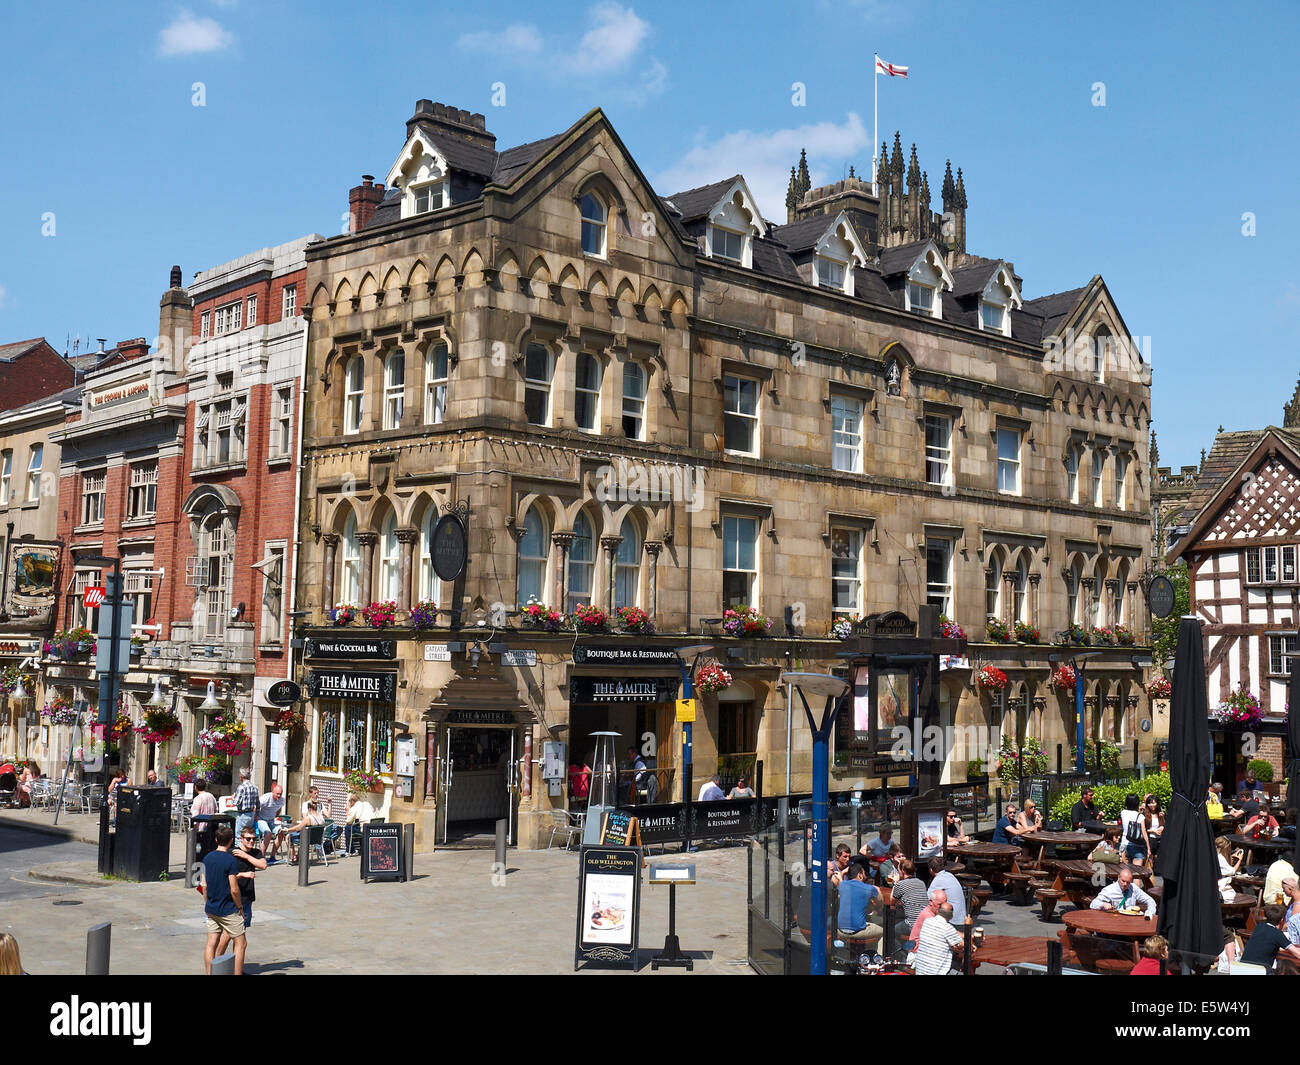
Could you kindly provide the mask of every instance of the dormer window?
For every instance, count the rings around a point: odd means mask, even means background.
[[[1011,333],[1009,311],[1023,306],[1015,276],[1007,263],[1001,263],[980,294],[979,311],[979,326],[982,331],[996,333],[1009,337]]]
[[[934,314],[935,290],[933,286],[927,285],[914,281],[909,281],[907,288],[908,310],[930,315]]]
[[[844,263],[820,255],[817,259],[817,276],[818,286],[840,290],[844,289],[846,271]]]
[[[742,264],[744,255],[745,235],[714,225],[711,232],[712,256]]]
[[[444,182],[438,181],[412,187],[413,214],[421,214],[439,209],[444,206]]]
[[[1006,308],[998,304],[987,302],[981,302],[980,308],[981,312],[981,328],[985,331],[1003,333],[1006,316]]]
[[[598,197],[591,193],[586,193],[581,197],[580,205],[582,247],[585,254],[603,258],[606,253],[607,211],[605,206]]]

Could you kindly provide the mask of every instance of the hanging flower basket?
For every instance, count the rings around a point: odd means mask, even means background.
[[[72,706],[65,697],[57,696],[52,700],[46,703],[40,712],[40,716],[48,723],[56,725],[74,725],[80,721],[81,716]]]
[[[366,624],[375,629],[382,629],[395,622],[397,605],[394,600],[372,602],[362,610],[362,617]]]
[[[1018,642],[1033,643],[1038,643],[1040,639],[1040,633],[1039,629],[1023,621],[1016,621],[1014,624],[1014,632],[1015,638]]]
[[[1007,688],[1009,682],[1006,673],[997,667],[990,665],[986,665],[980,669],[976,677],[977,687],[987,691],[1001,691]]]
[[[986,637],[990,642],[999,643],[1010,643],[1012,639],[1011,631],[1007,625],[998,618],[990,616],[986,620]]]
[[[354,604],[346,603],[338,603],[330,610],[329,615],[331,622],[337,626],[345,626],[351,623],[355,617],[356,612],[356,608]]]
[[[645,610],[634,606],[619,607],[617,612],[620,628],[625,632],[637,634],[651,634],[654,630],[653,623]]]
[[[381,777],[376,774],[360,770],[354,770],[344,773],[344,779],[345,785],[350,793],[362,794],[369,793],[382,794],[385,788],[385,784]]]
[[[1067,665],[1062,665],[1053,670],[1050,683],[1055,688],[1060,691],[1068,691],[1073,692],[1077,683],[1077,676],[1074,667]]]
[[[600,633],[608,630],[608,618],[605,612],[594,606],[578,605],[572,616],[572,620],[575,630],[580,633]]]
[[[1262,707],[1258,699],[1243,685],[1230,694],[1226,701],[1217,708],[1214,716],[1222,723],[1233,723],[1248,727],[1258,724],[1264,717]]]
[[[125,712],[119,712],[109,731],[109,737],[112,742],[119,743],[134,731],[134,725],[129,714]]]
[[[732,675],[717,663],[708,663],[703,665],[697,670],[694,680],[694,687],[699,692],[711,694],[725,690],[730,687],[733,682]]]
[[[181,783],[188,783],[200,776],[212,781],[229,767],[226,759],[210,753],[185,755],[167,767],[168,779]]]
[[[762,614],[756,607],[741,605],[736,608],[724,610],[722,627],[728,636],[739,638],[763,636],[767,634],[772,624],[772,619]]]
[[[167,741],[180,730],[180,721],[169,708],[145,708],[141,722],[135,725],[135,732],[143,738],[146,743],[159,744]]]
[[[966,639],[967,635],[963,627],[958,623],[941,614],[940,621],[940,637],[947,639]]]
[[[278,712],[274,720],[275,729],[288,731],[292,733],[304,730],[306,725],[305,713],[292,707],[285,707]]]
[[[413,606],[409,612],[408,618],[412,627],[417,630],[425,630],[434,628],[437,624],[438,610],[437,603],[430,601],[420,601]]]
[[[244,753],[250,745],[250,738],[243,722],[238,716],[237,711],[229,711],[200,732],[198,738],[199,746],[229,757],[235,757]]]
[[[534,597],[530,597],[529,601],[522,613],[522,618],[524,623],[538,629],[549,632],[557,632],[563,630],[565,623],[564,616],[557,611],[551,610],[543,603],[537,601]]]
[[[1153,699],[1166,699],[1171,697],[1172,693],[1172,683],[1167,677],[1159,676],[1152,679],[1146,686],[1146,691],[1149,697]]]

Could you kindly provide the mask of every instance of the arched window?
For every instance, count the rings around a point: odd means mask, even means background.
[[[399,350],[389,354],[385,363],[384,406],[384,429],[394,429],[400,426],[403,414],[405,379],[405,363],[404,354]]]
[[[615,600],[613,608],[638,605],[639,577],[639,568],[642,546],[635,523],[629,518],[625,518],[620,529],[622,539],[615,556]]]
[[[1092,456],[1092,505],[1096,507],[1102,507],[1104,502],[1104,471],[1106,459],[1105,451],[1094,448]]]
[[[625,437],[636,440],[644,440],[645,416],[646,378],[644,369],[638,362],[630,361],[624,364],[623,381],[622,425]]]
[[[599,360],[589,353],[581,353],[577,360],[575,383],[575,419],[579,428],[588,431],[598,431],[598,427],[602,370]]]
[[[228,536],[224,520],[218,512],[205,519],[202,532],[203,559],[206,608],[205,635],[212,637],[225,633],[229,596],[229,585],[233,547],[233,538]]]
[[[1106,625],[1107,594],[1106,585],[1106,579],[1108,568],[1103,559],[1099,560],[1094,571],[1094,579],[1092,587],[1092,600],[1090,604],[1090,624],[1099,627]]]
[[[594,562],[594,538],[591,523],[584,512],[579,512],[573,524],[574,537],[569,552],[569,574],[566,611],[571,613],[579,605],[590,605]]]
[[[1068,570],[1066,578],[1068,622],[1072,624],[1082,624],[1084,615],[1081,606],[1081,595],[1082,563],[1077,557]]]
[[[534,343],[527,346],[525,354],[525,412],[528,423],[538,425],[549,425],[551,412],[551,387],[554,368],[554,357],[546,346]]]
[[[390,513],[384,523],[382,533],[378,600],[400,600],[400,546],[397,535],[397,522],[395,513]]]
[[[987,579],[986,588],[986,617],[1001,618],[1003,573],[1003,562],[1000,550],[994,550],[991,556],[989,565],[986,572]]]
[[[438,509],[430,504],[420,530],[419,599],[440,604],[441,590],[441,581],[433,567],[431,546],[434,528],[439,520]]]
[[[1081,461],[1082,447],[1077,441],[1071,441],[1067,447],[1065,459],[1065,464],[1067,481],[1066,488],[1066,497],[1071,503],[1079,503],[1079,477]]]
[[[530,600],[545,602],[545,588],[550,537],[547,524],[537,507],[531,507],[525,515],[522,535],[519,542],[519,552],[517,586],[517,606],[526,606]]]
[[[446,344],[439,343],[425,353],[425,372],[426,390],[424,420],[426,424],[440,424],[445,421],[448,389],[449,367],[449,352]]]
[[[1126,560],[1120,564],[1116,572],[1116,578],[1111,593],[1113,597],[1112,612],[1115,625],[1125,625],[1129,623],[1126,607],[1126,596],[1129,566]]]
[[[1013,592],[1013,621],[1029,622],[1027,593],[1028,579],[1028,562],[1022,553],[1017,564]]]
[[[1105,326],[1098,328],[1093,337],[1092,370],[1093,380],[1097,383],[1104,383],[1108,367],[1113,358],[1113,339],[1111,333]]]
[[[344,527],[341,546],[341,579],[339,583],[340,595],[339,602],[357,605],[360,595],[360,575],[361,557],[355,515],[350,515]]]
[[[607,213],[605,206],[598,197],[589,192],[582,196],[580,202],[580,210],[582,226],[582,245],[584,253],[595,256],[604,257],[606,253]]]
[[[353,434],[360,431],[364,398],[364,364],[361,356],[356,356],[348,362],[344,377],[344,433]]]

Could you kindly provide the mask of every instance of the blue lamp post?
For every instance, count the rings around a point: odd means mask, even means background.
[[[713,649],[713,644],[700,644],[677,648],[682,687],[682,698],[687,700],[694,699],[693,678],[699,659]],[[685,810],[685,819],[689,833],[691,799],[693,784],[693,763],[692,759],[693,737],[693,726],[691,722],[683,722],[682,754],[683,776],[683,802]],[[689,850],[691,843],[689,836],[684,843],[683,850]]]
[[[788,672],[781,675],[781,683],[788,685],[798,692],[813,738],[812,825],[811,864],[811,942],[810,975],[826,975],[828,970],[827,945],[827,865],[829,858],[829,739],[843,696],[850,690],[846,679],[826,674]],[[825,697],[825,703],[820,721],[815,720],[808,701],[808,693]]]
[[[1084,697],[1084,671],[1087,660],[1097,656],[1099,652],[1085,652],[1053,654],[1049,655],[1049,662],[1068,663],[1075,671],[1074,701],[1075,705],[1075,745],[1076,749],[1075,770],[1078,774],[1086,774],[1086,747]]]

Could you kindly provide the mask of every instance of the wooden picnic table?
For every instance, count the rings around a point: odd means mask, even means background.
[[[1121,914],[1114,911],[1080,909],[1064,913],[1061,918],[1067,928],[1076,932],[1085,932],[1117,938],[1135,940],[1144,939],[1156,933],[1157,922],[1153,919],[1149,921],[1145,916]]]
[[[1039,846],[1038,862],[1041,866],[1046,846],[1050,845],[1070,848],[1091,847],[1101,840],[1102,836],[1097,834],[1079,831],[1065,831],[1059,832],[1041,831],[1032,833],[1027,833],[1019,837],[1022,840]]]
[[[1017,870],[1016,860],[1023,858],[1025,853],[1023,849],[1015,845],[999,844],[988,842],[973,842],[966,844],[954,844],[948,846],[948,852],[966,859],[968,867],[975,873],[979,873],[992,887],[1002,886],[1005,882],[1005,873]]]
[[[1251,836],[1240,834],[1226,836],[1229,841],[1247,850],[1247,865],[1259,864],[1254,861],[1254,852],[1258,851],[1265,856],[1274,855],[1282,855],[1291,851],[1294,847],[1294,841],[1278,837],[1256,840]]]
[[[1055,870],[1059,876],[1077,877],[1090,880],[1094,874],[1096,866],[1100,865],[1104,870],[1109,880],[1117,879],[1121,869],[1128,869],[1138,881],[1144,884],[1150,884],[1154,879],[1154,874],[1151,869],[1124,863],[1096,863],[1081,859],[1047,859],[1044,863],[1045,867]]]

